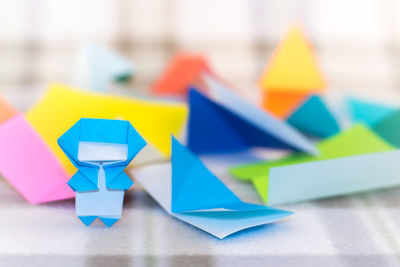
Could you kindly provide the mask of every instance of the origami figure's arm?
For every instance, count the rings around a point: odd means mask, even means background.
[[[125,174],[126,173],[122,171],[119,175],[112,180],[111,183],[107,184],[107,187],[110,189],[121,189],[126,190],[130,188],[133,184],[133,182],[129,177],[129,176]]]
[[[94,184],[83,174],[79,171],[77,171],[71,178],[68,182],[68,185],[75,191],[76,191],[80,192],[85,191],[97,190],[99,188]]]

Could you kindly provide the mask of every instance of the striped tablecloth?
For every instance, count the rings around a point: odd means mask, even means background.
[[[368,0],[285,1],[277,0],[201,0],[83,0],[79,1],[61,0],[14,0],[0,2],[0,92],[22,111],[27,110],[40,96],[48,83],[55,81],[68,82],[72,67],[74,51],[81,40],[90,39],[110,46],[133,60],[138,66],[137,76],[127,89],[113,87],[116,93],[128,94],[146,90],[174,53],[181,51],[201,52],[208,56],[215,71],[240,90],[252,101],[257,99],[256,80],[273,49],[289,24],[294,20],[300,21],[315,45],[322,68],[329,82],[328,97],[342,111],[339,101],[344,95],[357,95],[400,104],[400,2],[395,0],[388,1]],[[0,266],[245,266],[400,266],[400,188],[377,192],[283,206],[297,214],[281,222],[236,234],[223,240],[219,240],[195,228],[168,216],[138,185],[127,192],[123,219],[110,229],[106,229],[99,223],[85,228],[75,216],[73,200],[35,206],[29,205],[4,179],[0,178]],[[226,173],[226,168],[210,160],[210,168],[225,181],[231,189],[245,200],[259,202],[251,185],[232,180]]]

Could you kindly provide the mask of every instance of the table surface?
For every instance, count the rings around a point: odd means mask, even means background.
[[[48,84],[55,81],[68,82],[73,65],[74,49],[82,38],[90,38],[109,45],[133,60],[137,66],[137,77],[125,88],[114,86],[109,91],[119,94],[132,95],[146,90],[165,65],[168,59],[177,51],[194,51],[206,54],[214,70],[252,102],[257,100],[256,80],[286,27],[295,19],[302,21],[315,46],[322,69],[329,83],[327,97],[339,118],[343,118],[344,108],[340,101],[347,95],[355,95],[396,104],[400,103],[400,28],[399,1],[358,0],[346,1],[248,1],[176,0],[166,3],[160,0],[144,1],[85,0],[78,5],[62,0],[57,6],[50,1],[21,1],[2,1],[0,12],[0,60],[0,92],[20,110],[25,111],[39,99]],[[219,240],[195,228],[169,216],[137,185],[127,192],[122,219],[113,227],[107,229],[98,221],[86,228],[75,216],[74,200],[38,205],[29,205],[4,179],[0,178],[0,266],[44,266],[48,265],[69,266],[266,266],[400,266],[400,190],[396,188],[381,191],[282,206],[297,213],[284,221],[235,234],[223,240]],[[226,167],[236,160],[222,163],[217,159],[206,158],[206,164],[242,199],[257,203],[259,199],[251,185],[235,180],[226,173]]]

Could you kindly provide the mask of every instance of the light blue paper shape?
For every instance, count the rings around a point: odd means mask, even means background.
[[[135,156],[146,144],[144,140],[132,126],[129,121],[98,119],[88,119],[84,118],[80,120],[58,139],[58,143],[64,152],[78,170],[67,183],[76,193],[76,215],[88,226],[92,221],[98,217],[109,227],[121,217],[124,193],[133,183],[131,179],[125,174],[123,170]],[[81,161],[78,156],[83,154],[79,150],[82,143],[106,144],[106,149],[110,149],[113,143],[118,149],[118,151],[125,151],[126,155],[119,160],[115,161],[110,161],[109,155],[104,154],[104,162],[99,158],[98,151],[92,149],[91,152],[98,152],[93,163],[89,160]],[[122,145],[127,146],[127,150],[120,150]],[[87,153],[83,153],[85,158]]]
[[[312,95],[296,110],[291,114],[287,120],[289,124],[293,126],[299,130],[303,132],[317,137],[324,138],[337,134],[341,130],[335,118],[329,110],[323,101],[320,97],[316,95]]]
[[[235,195],[216,177],[205,167],[198,157],[192,154],[176,140],[172,140],[172,159],[171,163],[161,163],[132,170],[132,174],[135,178],[150,195],[171,215],[211,234],[221,239],[238,231],[252,227],[265,224],[279,220],[292,214],[292,212],[276,209],[260,205],[252,204],[243,202]],[[222,199],[217,199],[220,193]]]
[[[293,127],[255,106],[247,102],[227,88],[207,73],[202,76],[208,90],[207,94],[203,94],[194,89],[190,90],[191,106],[188,130],[188,145],[191,150],[198,154],[206,154],[237,151],[243,150],[253,147],[265,147],[291,149],[297,150],[316,155],[318,151],[312,143]]]
[[[92,43],[84,43],[79,50],[76,66],[73,73],[72,82],[73,85],[79,88],[86,89],[98,92],[105,92],[110,84],[117,81],[128,79],[134,75],[134,68],[132,62],[113,51],[107,47]]]
[[[271,168],[269,175],[268,200],[268,204],[277,204],[302,201],[335,196],[396,186],[400,186],[399,172],[400,174],[400,150],[394,151],[373,153],[320,161],[297,164],[287,166]]]
[[[355,122],[362,122],[367,125],[371,125],[382,119],[391,113],[396,110],[396,107],[391,106],[377,103],[370,102],[358,99],[352,98],[347,99],[347,103],[349,107],[352,119]]]

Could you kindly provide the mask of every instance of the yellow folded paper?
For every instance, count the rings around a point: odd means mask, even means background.
[[[298,25],[294,25],[288,32],[286,36],[278,47],[260,78],[259,84],[262,89],[270,91],[289,92],[316,92],[325,88],[325,81],[319,69],[315,55],[311,44],[307,39],[302,30]]]
[[[170,156],[171,139],[171,135],[179,136],[186,121],[188,112],[186,104],[157,101],[152,101],[134,98],[128,98],[99,94],[78,90],[59,84],[53,84],[49,88],[42,100],[37,103],[32,109],[27,112],[26,118],[38,132],[57,156],[70,174],[73,174],[76,170],[59,147],[56,140],[67,130],[81,118],[125,119],[130,121],[135,128],[142,136],[146,141],[157,149],[165,156]]]

